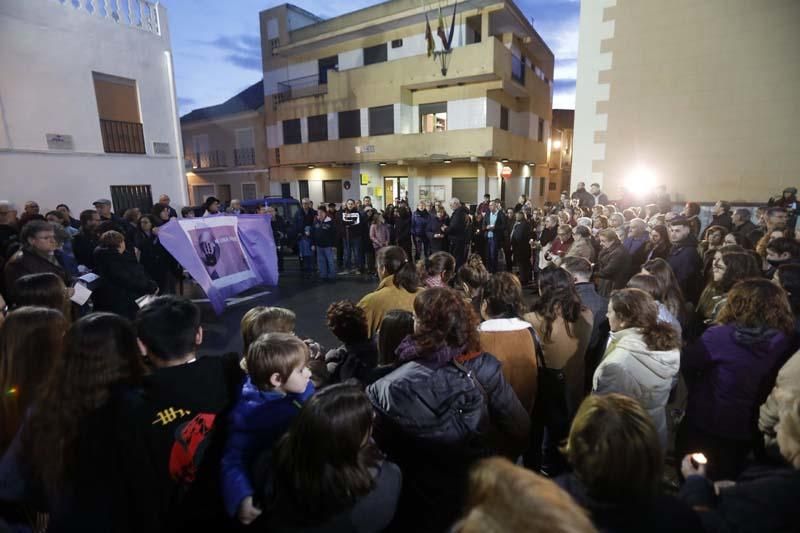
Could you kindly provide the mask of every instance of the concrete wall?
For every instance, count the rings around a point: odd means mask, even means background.
[[[150,184],[155,198],[161,193],[169,193],[175,206],[187,202],[187,191],[183,171],[182,145],[175,98],[171,51],[166,9],[159,5],[160,35],[90,13],[67,4],[42,0],[0,2],[0,180],[0,198],[19,202],[34,198],[44,207],[52,207],[61,202],[67,203],[76,213],[97,198],[110,196],[110,185]],[[104,154],[93,77],[93,72],[135,80],[147,154],[143,155]],[[73,150],[48,150],[46,133],[70,135],[73,141]],[[155,155],[153,142],[169,144],[169,155]]]

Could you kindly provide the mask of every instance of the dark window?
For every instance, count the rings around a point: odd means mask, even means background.
[[[364,48],[364,66],[369,65],[388,61],[387,60],[387,43],[382,43],[382,44],[370,47]]]
[[[309,187],[308,180],[298,180],[299,190],[299,196],[301,199],[304,198],[308,198],[309,196]]]
[[[546,178],[540,178],[540,185],[539,192],[539,196],[544,196],[545,194],[545,192]]]
[[[150,185],[118,185],[116,186],[110,186],[110,190],[113,207],[115,212],[120,214],[131,208],[138,208],[143,212],[151,212],[153,205],[152,194]]]
[[[538,120],[538,135],[537,140],[541,143],[544,139],[544,119],[540,118]]]
[[[323,200],[327,203],[342,203],[342,180],[326,180],[322,182],[323,184]]]
[[[339,139],[347,138],[356,138],[361,136],[360,119],[360,110],[354,110],[350,111],[338,112]]]
[[[291,190],[290,183],[281,183],[281,196],[284,198],[291,198]]]
[[[300,119],[284,120],[283,123],[283,143],[287,145],[294,144],[301,144],[301,134]]]
[[[393,40],[391,43],[392,48],[398,48],[403,46],[403,40],[401,39],[395,39],[397,40]]]
[[[328,140],[328,127],[327,114],[308,117],[308,132],[309,142],[324,141]]]
[[[557,184],[554,182],[550,182],[549,185],[549,190],[552,191],[556,190],[557,188]]]
[[[507,107],[501,106],[500,121],[500,129],[508,131],[509,129],[509,111]]]
[[[394,133],[394,118],[393,105],[386,105],[388,106],[373,107],[369,109],[369,135],[385,135]]]
[[[327,75],[329,70],[338,70],[338,55],[324,58],[318,60],[319,84],[322,85],[327,84]]]

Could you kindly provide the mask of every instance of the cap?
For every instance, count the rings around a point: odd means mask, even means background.
[[[783,190],[783,193],[790,193],[796,195],[798,191],[798,189],[794,187],[788,187]]]
[[[689,226],[690,224],[689,218],[683,215],[678,215],[668,221],[667,224],[671,226],[674,225],[682,225]]]
[[[93,202],[93,205],[97,206],[98,205],[110,205],[112,204],[111,200],[107,199],[102,199],[102,198]]]

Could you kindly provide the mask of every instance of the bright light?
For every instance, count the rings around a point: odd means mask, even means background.
[[[557,139],[558,140],[554,140],[552,144],[552,148],[555,150],[559,150],[561,147],[561,141]]]
[[[656,184],[656,176],[652,170],[642,165],[636,165],[628,174],[625,181],[625,185],[630,193],[637,197],[641,197],[653,192]]]

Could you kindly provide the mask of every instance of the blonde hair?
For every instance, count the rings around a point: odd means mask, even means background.
[[[271,307],[259,306],[251,309],[245,313],[240,323],[240,327],[243,343],[243,353],[247,353],[249,347],[261,334],[277,332],[284,333],[292,333],[295,327],[296,317],[295,313],[288,309],[277,307]]]
[[[508,533],[520,531],[531,533],[596,533],[595,529],[584,510],[579,507],[568,494],[551,481],[526,469],[514,465],[505,458],[496,457],[480,461],[470,473],[467,510],[465,515],[452,531],[463,533]]]
[[[285,382],[296,368],[307,363],[310,356],[310,351],[306,343],[292,334],[282,333],[267,333],[260,336],[250,345],[243,363],[242,367],[249,375],[252,383],[260,389],[265,390],[273,388],[269,378],[275,373],[279,374],[281,381]]]

